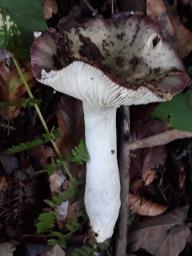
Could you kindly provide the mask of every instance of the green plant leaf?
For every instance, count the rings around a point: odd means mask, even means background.
[[[171,128],[175,128],[179,130],[190,131],[192,131],[192,91],[191,89],[186,92],[178,95],[174,97],[171,101],[162,103],[158,105],[153,114],[154,117],[157,118],[161,119],[167,122],[168,122],[168,124]]]
[[[44,133],[43,132],[42,137],[43,138],[35,139],[32,141],[24,143],[21,143],[17,145],[13,145],[13,146],[7,149],[7,153],[10,154],[20,153],[22,152],[38,146],[46,143],[50,141],[54,138],[54,139],[59,136],[59,134],[56,130],[49,133]]]
[[[94,249],[92,247],[88,246],[84,245],[86,246],[82,246],[81,248],[74,249],[76,250],[72,253],[72,256],[90,256],[94,255]]]
[[[52,175],[55,170],[60,168],[63,167],[64,159],[60,158],[61,159],[56,159],[56,161],[51,163],[44,166],[44,170],[49,174],[47,175]]]
[[[56,217],[56,216],[54,211],[48,211],[50,212],[45,212],[40,214],[38,217],[37,224],[36,223],[37,233],[40,234],[51,232],[55,225]]]
[[[27,47],[29,48],[31,44],[33,37],[33,33],[36,31],[44,30],[46,27],[46,23],[43,17],[41,5],[41,1],[39,0],[32,0],[34,1],[26,0],[19,0],[15,1],[11,0],[0,0],[0,7],[6,10],[7,12],[10,16],[14,23],[20,31],[23,42],[25,42]]]
[[[69,161],[73,162],[77,162],[76,163],[81,165],[85,162],[88,161],[89,158],[85,143],[83,139],[81,139],[80,143],[76,146],[75,147],[72,151],[70,156],[69,157]]]

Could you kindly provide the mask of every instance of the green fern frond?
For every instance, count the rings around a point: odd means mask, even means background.
[[[20,153],[22,152],[33,148],[46,143],[52,140],[52,139],[54,135],[54,138],[59,135],[58,134],[57,131],[53,131],[55,132],[46,133],[42,134],[42,138],[36,139],[32,141],[24,143],[21,143],[17,145],[13,145],[13,146],[7,149],[7,153],[10,154]]]
[[[88,246],[84,245],[86,246],[84,246],[80,248],[75,249],[75,250],[72,254],[72,256],[93,256],[94,254],[94,249],[92,247]]]
[[[56,215],[54,211],[48,211],[50,212],[45,212],[40,214],[38,217],[36,226],[37,230],[37,233],[40,234],[46,233],[50,232],[54,228],[56,219]]]
[[[72,151],[70,157],[69,155],[69,160],[72,162],[76,162],[78,164],[82,165],[83,163],[88,161],[89,157],[86,147],[85,143],[83,139],[81,139],[80,143],[76,146],[75,147]]]

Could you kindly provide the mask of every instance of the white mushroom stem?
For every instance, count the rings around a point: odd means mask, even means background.
[[[120,205],[120,188],[119,173],[117,159],[116,118],[116,108],[102,107],[97,108],[85,103],[84,104],[85,134],[86,140],[86,144],[89,154],[90,159],[87,163],[86,185],[85,192],[85,205],[87,213],[88,214],[93,231],[97,234],[96,238],[98,242],[102,242],[111,237],[112,236],[114,227],[118,217]]]

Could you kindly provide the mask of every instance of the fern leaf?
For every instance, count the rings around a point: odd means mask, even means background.
[[[94,249],[92,247],[88,246],[83,246],[83,247],[75,249],[75,250],[72,254],[72,256],[93,256],[94,254]]]
[[[40,214],[38,217],[37,224],[36,223],[37,233],[40,234],[47,233],[51,231],[54,227],[55,226],[56,216],[54,211],[48,211],[50,212],[45,212]]]
[[[85,162],[88,161],[89,158],[85,143],[83,139],[81,139],[80,143],[76,146],[75,147],[72,151],[70,157],[69,155],[69,160],[72,162],[76,162],[76,163],[81,165]]]

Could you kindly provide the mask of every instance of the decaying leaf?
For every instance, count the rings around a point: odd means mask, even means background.
[[[19,99],[25,94],[26,90],[16,69],[12,63],[10,57],[6,58],[0,62],[0,100],[2,104],[2,106],[0,106],[0,113],[4,118],[9,120],[15,118],[19,113],[19,109],[17,105]],[[22,68],[22,72],[26,80],[29,84],[31,87],[36,83],[32,74],[31,71],[30,65],[27,63],[23,63]],[[3,106],[3,101],[5,105],[6,106]],[[6,104],[7,104],[9,105],[7,107]]]
[[[0,179],[0,191],[7,189],[10,184],[10,178],[9,178],[5,176],[1,176]]]
[[[50,17],[51,19],[53,15],[57,14],[58,10],[58,8],[56,0],[44,0],[43,3],[43,15],[46,20],[50,19]]]
[[[167,209],[167,207],[156,203],[146,199],[140,196],[135,195],[130,193],[129,196],[129,201],[130,209],[134,212],[140,215],[145,216],[157,216],[164,213]]]
[[[145,173],[149,171],[157,168],[161,165],[163,165],[165,164],[166,154],[166,148],[163,146],[158,146],[160,147],[155,147],[143,149],[136,150],[132,152],[131,153],[131,164],[130,171],[131,185],[137,180],[145,179]]]
[[[60,230],[62,230],[63,229],[67,219],[68,214],[69,202],[70,201],[66,201],[62,203],[61,204],[56,206],[55,209],[56,216],[56,220]]]
[[[3,256],[12,256],[15,254],[13,254],[15,250],[15,246],[11,243],[9,242],[4,243],[0,244],[0,255]]]
[[[81,102],[74,99],[74,98],[63,95],[60,102],[58,112],[57,110],[57,115],[59,127],[62,136],[57,140],[57,142],[63,155],[68,155],[70,154],[72,149],[78,144],[80,140],[84,135],[84,128],[83,111],[82,104]]]
[[[178,15],[174,15],[173,11],[167,6],[166,6],[164,1],[162,0],[147,0],[147,12],[148,16],[152,18],[154,21],[159,23],[161,27],[165,37],[170,43],[178,49],[179,53],[182,58],[186,57],[192,50],[192,32],[185,27],[181,22],[179,19]]]
[[[64,251],[63,251],[59,245],[55,245],[50,251],[46,252],[45,256],[65,256],[66,255]]]
[[[48,164],[50,161],[50,160],[54,158],[54,152],[52,148],[46,145],[40,145],[28,151],[28,153],[32,161],[36,167],[41,168]]]
[[[179,208],[165,214],[152,218],[145,218],[136,224],[135,228],[130,237],[129,241],[132,245],[132,251],[136,251],[142,248],[146,250],[153,255],[158,256],[163,256],[167,255],[172,256],[178,256],[185,246],[187,240],[191,232],[189,227],[185,222],[187,217],[188,207],[182,207],[184,208]]]
[[[155,170],[149,170],[145,172],[142,177],[144,185],[147,186],[149,185],[155,180],[156,174]]]
[[[2,154],[0,156],[0,166],[2,167],[1,170],[2,170],[8,175],[10,175],[13,171],[19,167],[18,159],[15,157],[10,155]]]
[[[59,171],[56,171],[51,175],[49,179],[50,179],[50,186],[52,194],[54,194],[61,193],[62,191],[62,186],[66,179],[66,178],[61,170],[57,170]]]

